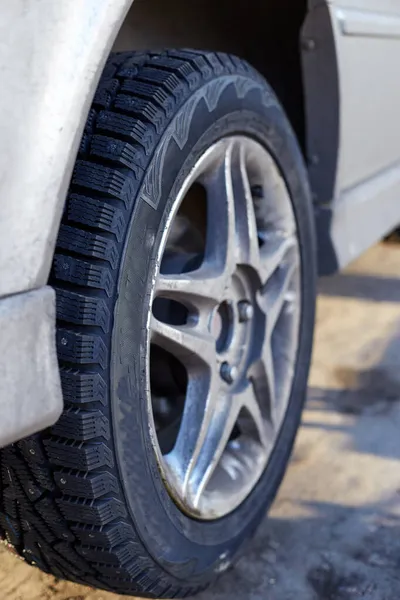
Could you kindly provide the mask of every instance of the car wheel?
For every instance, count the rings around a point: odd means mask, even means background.
[[[312,344],[315,302],[315,249],[312,207],[305,168],[297,142],[281,106],[265,80],[242,60],[221,53],[176,50],[145,54],[124,53],[110,56],[88,117],[63,216],[50,281],[57,293],[57,344],[65,406],[62,417],[54,427],[1,451],[3,489],[0,504],[0,522],[9,542],[25,560],[59,577],[121,593],[159,597],[188,596],[202,589],[232,564],[273,501],[289,458],[304,402]]]

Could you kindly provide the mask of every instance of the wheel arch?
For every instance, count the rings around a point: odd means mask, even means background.
[[[266,0],[262,3],[257,0],[197,0],[190,2],[183,0],[168,0],[168,11],[165,11],[165,0],[134,0],[114,44],[114,49],[118,51],[125,50],[161,49],[167,47],[189,47],[201,50],[206,49],[234,54],[245,59],[264,75],[272,86],[282,102],[303,147],[305,136],[305,123],[301,66],[300,39],[300,31],[307,14],[307,0]]]
[[[326,0],[220,0],[194,0],[190,3],[183,0],[169,0],[166,12],[164,0],[134,0],[114,43],[114,50],[124,50],[172,47],[193,47],[199,49],[210,49],[234,54],[245,59],[264,75],[278,96],[288,116],[300,144],[307,167],[316,211],[316,219],[320,245],[318,254],[320,270],[326,272],[336,270],[337,261],[330,234],[331,212],[330,204],[335,195],[339,146],[340,105],[337,51],[332,15]]]
[[[66,194],[82,131],[93,96],[106,59],[123,20],[133,0],[89,0],[84,3],[75,3],[73,8],[68,0],[33,2],[27,10],[25,0],[16,0],[1,7],[0,32],[0,62],[4,84],[0,100],[1,127],[0,156],[2,171],[0,183],[0,297],[44,286],[47,282]]]

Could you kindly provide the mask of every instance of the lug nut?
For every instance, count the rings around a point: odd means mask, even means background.
[[[236,379],[238,375],[238,371],[236,366],[231,366],[229,363],[225,362],[221,365],[221,377],[229,384],[233,384]]]
[[[242,301],[238,303],[239,318],[240,322],[246,322],[252,319],[254,315],[254,309],[251,303],[247,301]]]

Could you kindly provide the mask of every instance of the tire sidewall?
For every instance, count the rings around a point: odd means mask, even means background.
[[[269,88],[263,81],[241,75],[239,85],[233,74],[219,77],[207,84],[208,90],[201,89],[180,109],[161,140],[149,167],[153,180],[144,182],[136,200],[120,270],[112,340],[111,379],[111,403],[117,464],[129,512],[140,537],[152,557],[171,575],[184,580],[205,581],[232,561],[240,547],[252,533],[274,498],[286,466],[298,426],[306,389],[313,334],[315,295],[315,247],[310,195],[302,158],[294,135],[283,112]],[[224,518],[212,522],[197,521],[183,514],[169,496],[159,470],[152,444],[148,414],[148,400],[149,384],[146,363],[148,347],[148,332],[147,325],[152,282],[157,273],[157,254],[167,219],[179,190],[194,164],[207,148],[222,138],[231,135],[248,135],[263,145],[275,159],[286,182],[295,212],[302,262],[302,313],[297,361],[287,413],[269,464],[254,490],[238,509]]]

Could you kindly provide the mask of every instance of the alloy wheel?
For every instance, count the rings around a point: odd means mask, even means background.
[[[251,492],[266,467],[280,430],[288,405],[296,361],[301,310],[301,266],[295,219],[289,194],[282,176],[272,155],[257,142],[244,136],[234,136],[220,140],[203,154],[184,182],[176,198],[166,226],[158,257],[159,271],[152,288],[152,310],[148,322],[148,374],[150,381],[148,403],[153,445],[164,481],[171,496],[185,513],[198,519],[209,520],[222,517],[237,508]]]

